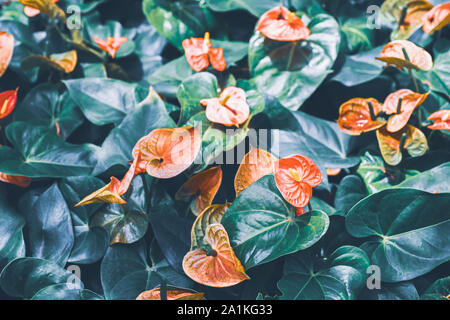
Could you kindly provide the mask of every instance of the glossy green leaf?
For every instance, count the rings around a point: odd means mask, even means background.
[[[0,287],[8,296],[26,299],[30,299],[42,289],[57,284],[67,283],[75,276],[73,273],[66,270],[54,262],[37,258],[19,258],[9,263],[3,270],[0,275]],[[22,281],[17,281],[17,279],[22,279]]]
[[[448,296],[450,295],[450,277],[445,277],[447,278],[443,278],[436,281],[422,294],[421,299],[426,300],[448,300]]]
[[[370,263],[366,254],[360,248],[349,246],[345,246],[339,248],[327,257],[316,257],[312,256],[310,251],[301,252],[288,256],[286,259],[283,271],[283,276],[278,283],[278,287],[282,293],[280,299],[301,300],[351,300],[355,299],[357,294],[365,284],[366,276],[366,270]]]
[[[337,73],[332,79],[341,83],[348,87],[350,87],[362,84],[372,80],[378,77],[382,73],[383,69],[384,63],[374,58],[380,55],[382,47],[377,47],[368,51],[352,55],[346,56],[343,65]]]
[[[196,0],[178,0],[169,2],[162,0],[143,0],[143,11],[149,22],[155,27],[157,31],[177,48],[182,50],[181,44],[184,39],[195,36],[202,36],[204,32],[210,30],[211,23],[210,14],[206,8],[201,8]]]
[[[153,98],[151,102],[138,107],[127,115],[120,124],[112,130],[96,153],[97,163],[94,169],[94,174],[99,174],[104,172],[115,165],[119,165],[128,169],[128,162],[132,160],[132,150],[139,139],[148,134],[153,130],[159,128],[170,128],[175,126],[174,122],[167,113],[164,103],[157,95],[153,95]]]
[[[222,219],[222,223],[227,231],[233,248],[236,255],[246,269],[274,260],[284,255],[308,248],[318,241],[327,231],[329,223],[328,215],[321,211],[315,211],[296,217],[293,208],[281,196],[275,184],[273,176],[270,175],[262,178],[242,192],[226,212]]]
[[[76,129],[83,123],[83,116],[73,101],[66,92],[61,93],[55,85],[47,83],[48,84],[42,84],[32,89],[21,103],[17,107],[14,113],[14,121],[20,121],[27,122],[37,126],[44,126],[49,128],[52,132],[59,133],[64,140]]]
[[[103,300],[104,298],[92,291],[87,289],[75,288],[74,289],[72,285],[64,283],[56,284],[44,288],[37,292],[30,300]]]
[[[355,175],[348,175],[342,179],[342,180],[339,184],[336,192],[335,201],[336,210],[340,211],[340,214],[345,215],[357,202],[366,197],[367,193],[365,185],[363,180],[359,176]]]
[[[52,261],[62,266],[66,264],[70,255],[74,242],[74,238],[73,229],[70,211],[56,183],[42,193],[34,191],[27,193],[20,201],[20,210],[27,222],[26,236],[27,240],[27,256],[39,258]]]
[[[8,263],[16,258],[25,256],[25,244],[23,234],[23,228],[25,224],[24,218],[8,203],[6,195],[6,188],[0,187],[0,239],[0,270]]]
[[[84,79],[67,80],[63,81],[66,86],[71,97],[81,109],[88,120],[97,125],[103,125],[111,123],[118,124],[125,118],[127,114],[134,110],[138,102],[135,95],[136,85],[117,80],[100,78],[82,78]]]
[[[368,197],[361,201],[350,210],[346,218],[346,229],[352,236],[360,238],[373,237],[361,246],[368,254],[372,264],[378,265],[382,269],[381,276],[383,281],[392,282],[403,281],[413,279],[428,272],[444,262],[450,260],[450,239],[446,236],[450,231],[450,212],[447,208],[450,204],[450,194],[434,194],[412,189],[392,189],[379,192]]]
[[[197,73],[184,80],[178,88],[177,93],[177,98],[181,107],[181,111],[180,118],[178,122],[180,126],[184,125],[190,118],[196,114],[205,110],[205,108],[200,104],[200,100],[213,98],[218,96],[218,85],[216,77],[210,73],[206,72],[200,72],[202,73]]]
[[[105,229],[93,226],[91,218],[102,206],[97,204],[86,206],[75,207],[75,204],[79,203],[85,196],[103,187],[104,182],[94,177],[72,177],[62,180],[59,184],[59,188],[68,206],[71,215],[74,232],[74,245],[68,261],[71,263],[88,264],[98,262],[104,255],[109,243],[109,235]]]
[[[146,213],[136,210],[132,210],[120,205],[110,204],[105,208],[98,211],[93,218],[92,224],[93,226],[102,227],[109,231],[110,237],[110,244],[121,243],[134,243],[142,238],[147,230],[148,226],[148,219]]]
[[[254,81],[261,92],[277,97],[286,108],[293,110],[299,109],[307,98],[315,91],[331,71],[332,67],[337,56],[340,39],[338,23],[330,16],[323,13],[312,17],[308,25],[312,34],[305,41],[289,42],[282,42],[266,39],[259,31],[250,39],[249,50],[249,63],[250,71]]]
[[[276,0],[205,0],[208,7],[215,11],[224,12],[235,10],[245,10],[257,17],[261,16],[265,12],[277,6],[282,4],[282,1]]]
[[[140,293],[144,291],[153,289],[161,284],[161,278],[165,279],[168,284],[183,287],[190,287],[193,283],[182,274],[176,272],[167,262],[163,257],[156,243],[153,243],[149,251],[146,250],[142,242],[130,245],[117,244],[109,248],[102,262],[100,272],[102,285],[106,299],[111,300],[118,299],[135,300]]]
[[[0,146],[0,172],[15,175],[21,175],[31,177],[63,177],[79,175],[88,175],[93,169],[95,162],[94,154],[95,146],[86,144],[84,145],[75,145],[67,143],[53,133],[48,131],[48,128],[42,126],[36,127],[24,122],[14,122],[7,127],[6,134],[14,149],[6,146]]]
[[[366,295],[361,295],[360,299],[369,300],[419,300],[419,295],[416,288],[412,282],[408,281],[407,282],[389,283],[383,282],[380,289],[367,290]]]

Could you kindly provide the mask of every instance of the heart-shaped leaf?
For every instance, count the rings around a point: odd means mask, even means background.
[[[131,84],[117,80],[100,78],[84,78],[64,81],[71,97],[81,109],[88,120],[97,125],[103,125],[111,123],[118,124],[132,111],[134,110],[138,102],[136,99],[135,91],[137,86],[135,84]]]
[[[23,218],[7,201],[5,190],[4,188],[0,188],[0,212],[2,213],[0,216],[0,234],[2,235],[0,238],[0,271],[9,262],[17,258],[25,256],[25,244],[23,236],[23,228],[25,224],[25,220]]]
[[[103,186],[104,183],[101,180],[94,177],[73,177],[62,180],[59,184],[59,188],[64,197],[70,211],[74,232],[74,245],[69,258],[69,262],[74,263],[87,264],[94,263],[100,260],[104,255],[108,246],[109,238],[107,231],[102,228],[96,227],[92,224],[91,218],[99,209],[102,205],[94,205],[79,207],[74,206],[81,200],[83,196]]]
[[[102,285],[106,299],[111,300],[120,299],[135,300],[141,292],[150,290],[160,285],[163,279],[170,285],[189,288],[193,283],[182,274],[176,272],[168,263],[163,256],[155,242],[151,246],[149,255],[142,242],[139,243],[130,245],[117,244],[109,248],[102,262],[100,272]]]
[[[283,276],[278,283],[278,287],[283,294],[280,299],[299,300],[353,300],[365,283],[366,274],[366,270],[370,263],[368,258],[364,251],[356,247],[350,246],[344,246],[339,248],[328,257],[314,257],[310,251],[301,252],[288,256],[286,259],[283,271]]]
[[[24,122],[14,122],[7,127],[6,134],[15,149],[5,146],[0,146],[0,172],[15,175],[21,175],[29,177],[63,177],[79,175],[87,175],[92,171],[95,161],[93,154],[96,148],[92,145],[75,145],[67,143],[62,140],[55,134],[51,132],[45,127],[36,127]]]
[[[73,285],[64,283],[57,284],[51,285],[40,290],[30,299],[33,300],[87,300],[103,300],[104,298],[92,291],[87,289],[77,288],[73,288]]]
[[[28,225],[27,230],[27,236],[28,242],[26,255],[55,262],[62,266],[66,264],[70,255],[74,242],[73,226],[69,209],[56,183],[43,192],[39,193],[32,191],[26,194],[20,201],[20,210],[25,217]]]
[[[115,165],[120,165],[123,167],[128,167],[128,163],[132,158],[132,150],[138,140],[149,133],[153,130],[159,128],[171,128],[175,126],[174,122],[167,113],[164,103],[156,93],[152,92],[150,102],[138,107],[127,115],[119,125],[111,131],[96,154],[98,160],[94,170],[93,174],[99,174],[104,172]]]
[[[47,83],[38,86],[32,89],[21,103],[17,107],[14,113],[14,120],[27,122],[39,126],[46,126],[58,135],[65,139],[76,129],[83,123],[83,118],[81,113],[67,92],[60,93],[54,84]]]
[[[249,50],[249,65],[253,80],[260,91],[278,98],[282,105],[291,110],[298,110],[303,103],[318,87],[330,72],[337,55],[340,39],[338,23],[331,16],[324,14],[319,14],[312,17],[308,25],[311,34],[306,40],[293,42],[282,42],[266,39],[259,31],[250,39]]]
[[[449,294],[450,296],[450,277],[445,277],[447,278],[443,278],[436,281],[422,294],[421,299],[426,300],[448,300]]]
[[[395,189],[391,190],[384,190],[372,195],[357,203],[348,213],[346,219],[346,229],[352,236],[360,238],[374,237],[363,244],[362,248],[367,252],[372,264],[378,265],[382,270],[381,275],[382,281],[393,282],[410,280],[426,273],[450,259],[450,239],[446,236],[450,231],[450,212],[447,208],[450,204],[450,194],[432,194],[412,189]]]
[[[0,286],[4,292],[10,296],[25,299],[30,299],[42,289],[57,284],[68,284],[75,275],[54,262],[42,259],[26,257],[27,258],[19,258],[9,263],[3,270],[0,275]],[[24,279],[20,283],[16,279]]]
[[[281,256],[308,248],[318,241],[327,231],[329,223],[328,215],[321,211],[313,211],[296,218],[294,211],[294,207],[290,206],[281,196],[275,184],[273,176],[271,175],[262,178],[243,191],[226,212],[222,220],[223,224],[229,235],[232,246],[238,258],[243,264],[246,269],[274,260]]]

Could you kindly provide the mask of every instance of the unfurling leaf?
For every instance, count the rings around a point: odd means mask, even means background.
[[[221,167],[213,167],[209,169],[199,173],[190,178],[177,192],[175,196],[176,199],[186,198],[187,197],[196,196],[191,205],[191,209],[193,213],[197,216],[206,208],[211,205],[214,198],[220,187],[222,180],[222,171]]]
[[[110,181],[107,185],[100,189],[87,196],[77,204],[75,205],[76,207],[96,203],[115,203],[124,204],[127,202],[121,198],[119,194],[120,182],[117,178],[111,176]]]
[[[204,239],[206,243],[211,247],[207,249],[211,252],[207,252],[202,248],[196,249],[187,253],[183,260],[183,271],[193,280],[201,284],[213,287],[227,287],[232,286],[249,279],[241,263],[237,258],[230,244],[227,232],[221,224],[212,224],[207,227]]]

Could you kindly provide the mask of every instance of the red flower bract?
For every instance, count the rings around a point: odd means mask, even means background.
[[[182,45],[185,51],[185,56],[187,61],[190,66],[194,71],[199,72],[205,69],[211,64],[213,68],[219,71],[224,71],[226,68],[226,62],[224,58],[223,49],[221,48],[211,48],[212,44],[210,41],[210,36],[208,32],[206,32],[204,38],[192,38],[183,40]]]
[[[268,11],[263,14],[258,21],[256,29],[262,33],[266,37],[273,40],[282,41],[294,41],[306,39],[310,34],[310,30],[296,14],[281,6],[279,6]]]
[[[305,156],[298,155],[294,155],[289,157],[281,159],[275,162],[275,180],[277,187],[286,201],[297,208],[303,208],[308,204],[312,196],[312,188],[318,186],[322,181],[322,176],[320,171],[312,160]]]
[[[11,114],[14,109],[16,105],[18,88],[16,90],[12,90],[6,91],[0,94],[0,119],[4,118]]]
[[[448,3],[443,3],[434,7],[429,11],[422,17],[423,27],[424,32],[431,34],[436,31],[442,29],[450,23],[450,2],[446,2]]]
[[[236,87],[228,87],[222,91],[219,98],[203,99],[199,102],[204,106],[206,106],[206,116],[209,121],[227,126],[238,126],[246,121],[249,117],[250,113],[250,109],[246,99],[246,94],[244,90]]]
[[[93,37],[92,39],[101,49],[109,54],[114,59],[117,52],[120,48],[128,39],[127,37],[108,37],[106,41],[97,37]]]
[[[436,112],[435,112],[428,117],[428,120],[434,120],[434,124],[428,126],[429,129],[434,130],[450,130],[450,110],[440,110]]]

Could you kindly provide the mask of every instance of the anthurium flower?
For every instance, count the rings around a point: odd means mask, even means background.
[[[240,165],[236,174],[234,183],[236,195],[237,196],[245,189],[258,180],[264,176],[272,173],[274,169],[274,162],[278,159],[270,153],[262,149],[251,148],[250,152],[245,155]]]
[[[450,23],[450,2],[446,2],[448,3],[443,3],[434,7],[424,15],[422,19],[423,25],[423,31],[430,34],[438,30],[442,29]]]
[[[330,176],[335,176],[339,175],[339,174],[342,170],[343,169],[335,168],[326,168],[327,175]]]
[[[413,157],[421,156],[426,153],[428,146],[427,140],[422,131],[408,124],[402,129],[394,133],[389,132],[385,127],[378,129],[376,133],[380,150],[383,157],[387,164],[394,166],[398,165],[402,159],[402,152],[404,148]]]
[[[257,24],[256,29],[262,33],[266,37],[273,40],[282,41],[293,41],[302,40],[308,38],[310,34],[310,30],[298,16],[284,7],[279,6],[264,13],[260,18]]]
[[[115,203],[124,204],[127,202],[120,197],[127,192],[131,183],[135,176],[143,172],[139,165],[141,162],[141,156],[139,151],[136,158],[127,172],[124,177],[121,181],[114,177],[110,177],[110,183],[104,187],[98,190],[87,196],[75,206],[82,206],[94,203]]]
[[[41,12],[40,10],[29,6],[25,6],[24,8],[24,12],[26,16],[31,17],[33,17],[37,15]],[[60,0],[50,0],[54,3],[58,2]]]
[[[138,164],[138,168],[144,168],[148,174],[156,178],[167,179],[174,177],[178,175],[190,167],[199,151],[201,146],[201,136],[198,129],[190,126],[184,126],[186,127],[174,128],[155,129],[148,135],[140,139],[133,149],[133,156],[135,159],[138,152],[141,152],[142,159]]]
[[[27,187],[31,184],[31,178],[22,176],[15,175],[11,175],[0,172],[0,181],[3,182],[17,185],[18,186],[26,188]]]
[[[6,91],[0,94],[0,119],[4,118],[11,114],[14,109],[16,105],[18,88],[16,90],[12,90]]]
[[[406,40],[398,40],[387,43],[381,53],[381,56],[375,58],[385,62],[389,65],[394,65],[401,69],[404,67],[409,69],[413,69],[430,70],[433,65],[432,57],[428,52],[414,44],[413,42]]]
[[[301,207],[296,207],[295,210],[294,210],[297,217],[302,215],[305,214],[305,209]]]
[[[128,41],[128,37],[109,37],[105,40],[102,39],[97,37],[93,37],[92,39],[101,49],[107,53],[114,59],[117,52],[124,43]]]
[[[222,218],[225,213],[228,209],[231,203],[227,203],[225,204],[219,204],[211,205],[206,208],[201,213],[196,219],[193,224],[191,231],[191,251],[192,251],[200,247],[204,240],[206,234],[206,230],[209,225],[217,223],[221,223]]]
[[[189,291],[185,289],[173,288],[167,288],[167,300],[204,300],[204,293],[200,293]],[[161,295],[160,288],[156,288],[151,290],[142,292],[135,300],[161,300]]]
[[[340,105],[339,114],[339,118],[337,122],[341,130],[347,134],[356,135],[360,135],[361,133],[371,131],[383,126],[386,121],[381,118],[377,118],[377,116],[382,110],[383,105],[375,99],[371,98],[354,98]]]
[[[14,39],[13,35],[9,34],[8,33],[4,31],[0,31],[0,77],[4,74],[8,67],[12,57],[14,49]]]
[[[222,91],[219,98],[203,99],[199,102],[204,106],[206,106],[206,116],[209,121],[227,126],[238,126],[247,121],[250,115],[250,108],[247,102],[245,90],[235,87],[228,87]]]
[[[203,38],[192,38],[183,40],[182,45],[185,51],[185,56],[187,61],[190,66],[194,71],[199,72],[205,69],[211,64],[213,68],[219,71],[224,71],[226,68],[226,62],[224,58],[223,48],[212,48],[212,44],[210,40],[210,35],[207,31]]]
[[[281,159],[275,162],[275,167],[274,176],[277,187],[285,200],[295,207],[302,208],[308,204],[312,196],[312,188],[318,186],[322,181],[322,176],[320,171],[313,161],[309,157],[298,155],[294,155],[289,157]]]
[[[222,180],[222,171],[221,167],[217,166],[199,173],[189,178],[177,192],[174,198],[179,199],[193,196],[197,196],[192,203],[191,208],[192,212],[197,216],[206,208],[211,204],[220,187]]]
[[[440,110],[436,112],[435,112],[428,117],[428,120],[433,120],[434,124],[428,126],[429,129],[434,130],[450,130],[450,110]]]
[[[241,263],[236,256],[230,244],[227,232],[221,224],[212,224],[207,227],[204,240],[210,247],[208,253],[205,249],[201,248],[188,252],[185,256],[182,264],[185,274],[195,281],[206,286],[217,287],[227,287],[235,285],[245,280],[249,279]]]
[[[124,204],[127,202],[122,199],[120,193],[121,181],[114,177],[110,177],[110,181],[107,185],[100,189],[87,196],[74,206],[76,207],[96,203],[113,203]]]
[[[424,102],[428,96],[429,93],[422,94],[414,92],[408,89],[402,89],[390,94],[385,100],[383,107],[383,111],[388,115],[393,115],[388,119],[387,126],[387,131],[392,132],[398,131],[404,127],[408,122],[414,110]]]

